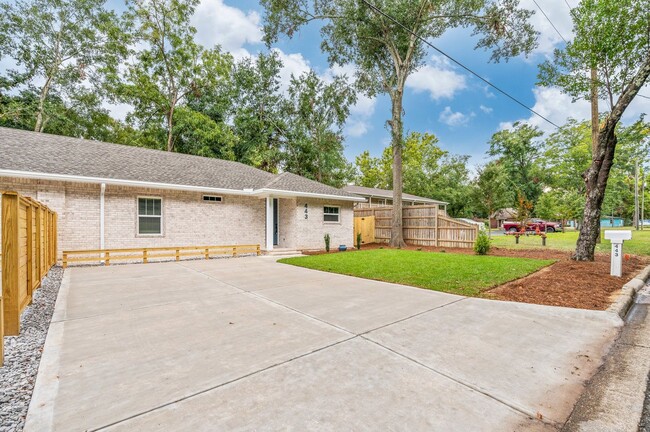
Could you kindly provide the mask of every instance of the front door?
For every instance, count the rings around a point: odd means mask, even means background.
[[[279,201],[276,197],[276,199],[273,199],[273,245],[276,246],[279,244]]]

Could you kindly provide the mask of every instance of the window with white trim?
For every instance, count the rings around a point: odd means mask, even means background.
[[[138,197],[138,235],[162,235],[162,198],[146,197]]]
[[[202,199],[204,202],[219,203],[223,200],[221,196],[211,195],[204,195],[203,194]]]
[[[334,222],[338,223],[340,220],[340,209],[339,207],[329,206],[324,206],[324,210],[323,212],[324,218],[324,222]]]

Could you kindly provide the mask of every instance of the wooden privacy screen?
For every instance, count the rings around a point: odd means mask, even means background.
[[[173,257],[177,262],[182,258],[192,257],[209,259],[211,257],[217,255],[229,255],[236,256],[239,254],[253,254],[260,255],[261,251],[259,243],[252,245],[199,246],[167,247],[113,249],[82,250],[70,251],[63,251],[63,268],[66,268],[70,263],[81,262],[102,262],[108,266],[111,262],[118,261],[141,261],[144,263],[151,261],[168,260]]]
[[[403,235],[406,242],[413,245],[443,247],[472,248],[478,235],[478,225],[472,224],[448,217],[437,205],[418,205],[416,206],[404,206],[402,211],[403,217]],[[390,240],[392,213],[392,205],[383,207],[354,209],[355,218],[368,217],[374,216],[375,224],[374,237],[376,242],[386,243]]]
[[[31,303],[33,291],[39,287],[42,279],[56,262],[57,238],[57,214],[37,201],[14,192],[4,192],[1,196],[2,206],[1,233],[2,253],[1,257],[2,293],[0,317],[0,342],[4,335],[18,335],[20,330],[20,315],[24,308]],[[0,365],[2,357],[2,343],[0,343]]]

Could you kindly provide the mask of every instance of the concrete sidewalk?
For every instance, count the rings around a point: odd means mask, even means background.
[[[47,340],[25,431],[127,430],[174,430],[200,431],[241,430],[397,430],[492,431],[554,430],[566,420],[581,392],[619,332],[622,320],[609,313],[475,299],[282,265],[267,257],[67,269]]]

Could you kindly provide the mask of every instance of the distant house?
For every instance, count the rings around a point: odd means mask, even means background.
[[[618,217],[605,217],[600,219],[600,226],[605,228],[622,227],[624,226],[624,218]]]
[[[516,209],[512,208],[505,208],[495,211],[490,217],[490,228],[502,228],[504,221],[511,221],[517,218],[517,213]]]
[[[236,162],[5,128],[0,128],[0,191],[15,191],[44,203],[58,213],[58,250],[74,250],[185,246],[259,244],[267,251],[277,248],[298,249],[324,248],[323,236],[330,233],[332,244],[350,244],[353,240],[353,204],[365,200],[359,196],[289,173],[273,174]]]
[[[393,191],[376,188],[372,188],[359,186],[350,185],[343,187],[344,191],[366,199],[366,202],[356,203],[354,207],[358,208],[373,207],[392,205],[393,201]],[[446,211],[447,202],[437,200],[429,198],[403,193],[402,198],[403,205],[438,205],[440,209]]]

